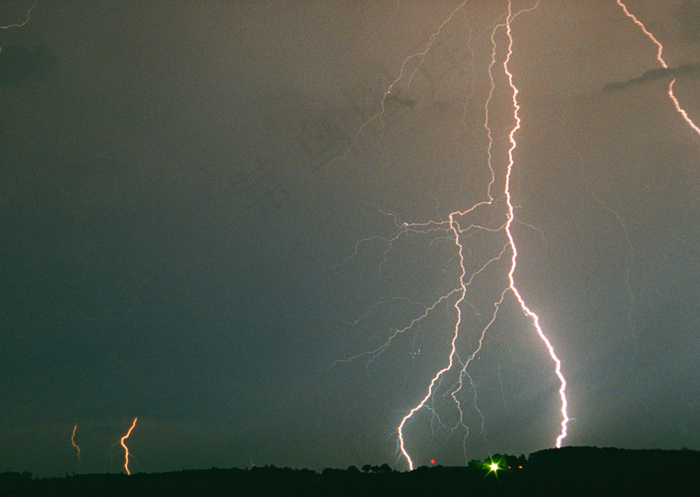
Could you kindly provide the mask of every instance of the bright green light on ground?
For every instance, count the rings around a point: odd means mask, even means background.
[[[493,462],[489,464],[489,469],[493,472],[495,472],[500,469],[499,465],[495,462]]]

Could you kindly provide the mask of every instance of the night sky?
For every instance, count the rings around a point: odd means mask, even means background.
[[[129,441],[132,472],[260,465],[320,468],[385,463],[407,469],[397,450],[397,426],[426,393],[432,376],[446,364],[456,317],[455,296],[444,299],[380,354],[355,355],[373,351],[460,285],[460,253],[449,230],[405,229],[431,220],[442,228],[450,213],[487,200],[489,135],[484,125],[488,109],[495,202],[464,222],[492,228],[462,233],[464,263],[470,275],[506,249],[504,185],[509,133],[514,125],[512,95],[503,67],[508,42],[505,28],[498,28],[492,72],[493,28],[507,19],[507,1],[441,1],[38,1],[25,25],[0,29],[0,471],[30,471],[38,475],[123,471],[123,450],[114,445],[139,416]],[[682,120],[666,93],[672,76],[676,95],[691,118],[700,122],[700,1],[627,0],[628,7],[662,43],[669,68],[661,71],[654,45],[613,0],[541,0],[538,7],[513,19],[511,69],[520,107],[510,187],[515,216],[511,228],[518,252],[515,282],[561,359],[571,419],[565,445],[700,449],[700,137]],[[406,426],[406,442],[415,464],[458,464],[496,452],[525,454],[554,445],[560,422],[559,383],[543,342],[509,293],[463,378],[463,427],[449,394],[457,376],[446,377],[429,403]],[[476,276],[461,305],[459,353],[462,361],[473,352],[506,283],[508,254]],[[22,24],[33,0],[1,1],[0,25]],[[534,7],[532,0],[513,0],[513,12]],[[75,424],[81,464],[69,439]]]

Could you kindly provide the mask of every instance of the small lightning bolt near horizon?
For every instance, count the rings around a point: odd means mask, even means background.
[[[77,424],[75,424],[71,436],[71,442],[72,446],[76,449],[77,454],[78,468],[82,467],[81,466],[81,452],[80,448],[75,442],[75,436],[77,428]]]
[[[129,450],[125,442],[129,437],[137,422],[137,417],[135,417],[130,427],[127,432],[120,440],[121,445],[124,449],[125,453],[125,457],[124,468],[128,476],[131,474],[129,468],[129,457],[130,455]]]

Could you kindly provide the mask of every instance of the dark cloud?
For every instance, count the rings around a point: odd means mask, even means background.
[[[667,79],[690,75],[694,75],[700,72],[700,64],[688,64],[673,68],[659,68],[650,70],[645,72],[640,76],[630,79],[626,81],[609,83],[604,86],[604,91],[617,91],[626,89],[630,87],[636,86],[661,79]]]
[[[321,115],[306,119],[301,124],[296,139],[299,148],[315,170],[321,168],[340,155],[352,145],[352,136],[350,131],[346,130],[334,115],[328,115],[328,116]]]

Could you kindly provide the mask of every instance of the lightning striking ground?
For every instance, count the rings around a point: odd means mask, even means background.
[[[120,439],[120,443],[123,448],[125,452],[125,457],[124,468],[127,475],[131,475],[129,468],[129,457],[130,455],[129,450],[125,443],[125,440],[128,439],[137,422],[137,417],[135,417],[129,429],[125,435]]]
[[[625,4],[620,0],[616,0],[617,5],[621,7],[626,16],[630,18],[651,41],[657,48],[657,53],[656,58],[661,66],[666,70],[669,66],[663,56],[663,46],[658,40],[635,15],[631,13]],[[687,112],[683,109],[674,93],[674,85],[677,79],[674,77],[669,84],[668,91],[668,95],[677,111],[698,136],[700,136],[700,128],[689,116]]]
[[[442,367],[431,378],[427,390],[418,403],[403,416],[397,428],[397,451],[406,462],[410,471],[414,468],[406,433],[409,424],[416,414],[425,408],[437,416],[430,402],[448,374],[459,376],[447,393],[458,409],[458,421],[453,430],[461,427],[466,431],[463,446],[466,459],[466,441],[469,431],[463,412],[463,404],[458,394],[468,387],[473,391],[473,406],[482,418],[481,433],[485,439],[484,417],[476,404],[476,385],[468,372],[468,367],[480,352],[487,333],[497,319],[501,307],[509,296],[513,297],[523,313],[530,321],[537,335],[544,345],[554,365],[554,374],[559,381],[560,414],[561,418],[559,432],[553,443],[560,448],[567,435],[569,418],[566,391],[567,383],[562,371],[562,363],[541,325],[539,316],[527,305],[516,284],[515,278],[518,252],[512,226],[515,221],[515,208],[511,191],[513,170],[515,166],[516,135],[521,126],[518,91],[510,65],[513,49],[512,23],[517,16],[536,9],[540,4],[513,13],[512,4],[508,1],[507,13],[501,17],[502,21],[494,25],[491,35],[492,53],[488,72],[491,85],[484,107],[485,115],[484,126],[488,137],[487,163],[490,173],[490,180],[486,188],[486,198],[464,210],[451,212],[445,220],[431,220],[419,223],[399,223],[394,215],[394,221],[398,231],[392,238],[372,237],[361,240],[355,245],[353,255],[357,254],[360,245],[373,240],[382,240],[387,244],[380,270],[395,242],[404,236],[428,235],[445,237],[453,241],[458,256],[460,272],[458,286],[440,297],[405,327],[396,331],[379,347],[335,363],[350,361],[368,355],[372,360],[387,349],[397,337],[423,321],[443,302],[449,302],[456,315],[451,333],[450,346]],[[493,265],[504,265],[507,260],[507,284],[493,306],[490,318],[479,334],[478,344],[465,360],[460,357],[460,344],[465,338],[463,306],[470,305],[466,295],[473,281]],[[497,140],[492,129],[489,112],[497,85],[494,73],[497,64],[499,44],[495,38],[504,31],[506,39],[505,58],[501,66],[508,83],[507,88],[511,93],[512,125],[507,134],[507,156],[505,166],[496,166],[493,152]],[[476,231],[505,235],[506,241],[498,253],[474,270],[469,270],[465,257],[467,237]],[[345,158],[356,142],[360,134],[372,120],[381,119],[384,112],[384,101],[403,76],[408,63],[416,57],[421,65],[442,30],[466,4],[466,0],[452,11],[447,18],[430,37],[426,47],[421,51],[404,59],[398,76],[388,87],[383,96],[379,111],[359,128],[350,147],[341,158]],[[501,209],[504,221],[495,226],[469,221],[471,216],[484,209]],[[469,379],[467,387],[464,381],[465,377]],[[410,81],[415,74],[415,69],[411,74]]]
[[[518,90],[513,81],[513,75],[508,66],[511,58],[513,41],[511,25],[515,16],[536,8],[537,4],[533,7],[513,14],[511,2],[508,1],[508,17],[504,24],[499,24],[492,32],[492,42],[498,29],[505,27],[508,42],[507,53],[503,66],[512,92],[512,105],[515,124],[508,135],[510,145],[508,152],[504,190],[507,209],[507,221],[503,228],[508,240],[507,248],[511,251],[510,268],[508,274],[509,285],[503,292],[500,299],[495,305],[496,310],[491,320],[482,331],[478,347],[465,362],[460,375],[460,383],[458,388],[452,392],[453,399],[460,405],[455,396],[462,387],[462,379],[470,362],[480,350],[486,332],[496,319],[498,311],[508,292],[513,294],[522,310],[531,320],[538,335],[544,343],[555,366],[555,373],[560,383],[559,393],[561,400],[561,430],[555,441],[556,447],[560,447],[567,434],[567,426],[570,419],[567,412],[566,381],[561,370],[561,362],[554,349],[539,323],[539,316],[527,306],[515,283],[514,274],[516,269],[518,252],[511,229],[515,217],[510,184],[514,161],[514,152],[517,146],[515,135],[520,128],[521,122],[519,115]],[[461,304],[464,299],[467,287],[478,272],[471,276],[470,281],[465,281],[466,271],[463,254],[464,248],[460,239],[459,223],[455,221],[455,216],[465,213],[453,212],[450,216],[450,226],[454,233],[460,257],[461,277],[461,294],[455,305],[457,316],[448,364],[433,377],[426,395],[402,420],[398,429],[399,444],[401,452],[408,463],[410,469],[413,469],[413,463],[406,449],[403,430],[406,424],[418,410],[422,409],[433,394],[433,389],[443,375],[453,367],[457,356],[455,343],[459,336],[462,318]],[[489,187],[489,203],[493,201],[490,191],[495,180],[493,167],[489,164],[492,177]],[[486,127],[489,131],[489,141],[492,145],[491,135],[487,117]],[[492,64],[495,59],[495,40]],[[502,253],[490,262],[500,259]],[[493,86],[488,98],[492,96]],[[492,155],[489,153],[489,163]]]
[[[507,56],[503,66],[513,93],[513,113],[516,123],[509,135],[510,147],[508,153],[508,162],[505,188],[506,202],[508,209],[508,220],[505,227],[505,231],[512,251],[511,266],[508,276],[510,284],[508,289],[512,291],[525,314],[531,318],[538,335],[545,345],[555,366],[555,373],[560,383],[559,393],[561,401],[561,431],[556,440],[556,447],[559,448],[567,434],[567,424],[570,419],[567,412],[566,381],[561,370],[562,365],[550,341],[547,337],[539,323],[539,316],[528,307],[516,286],[514,276],[518,253],[511,229],[512,224],[515,217],[510,184],[512,171],[514,164],[513,154],[517,146],[515,135],[520,128],[521,122],[519,115],[520,108],[517,97],[518,90],[513,81],[513,75],[508,66],[512,53],[513,40],[511,30],[511,22],[514,16],[511,12],[511,1],[508,5],[508,18],[507,25],[508,49]],[[537,3],[533,9],[537,7]]]
[[[77,424],[75,424],[71,436],[71,442],[72,446],[76,449],[77,456],[78,468],[82,467],[81,466],[81,452],[80,448],[75,442],[75,436],[77,428]]]

